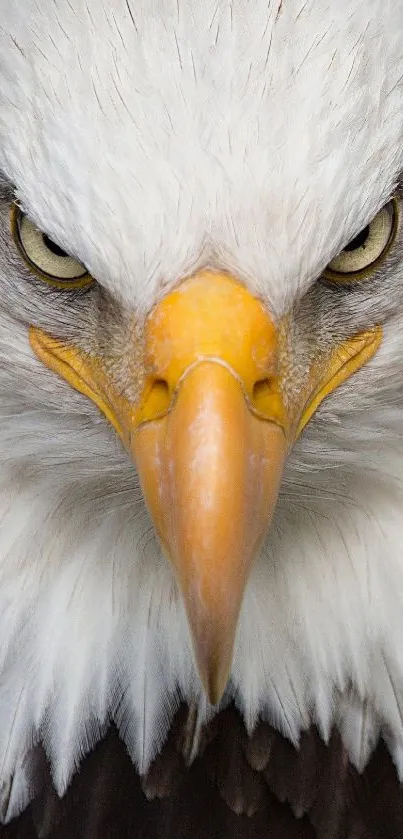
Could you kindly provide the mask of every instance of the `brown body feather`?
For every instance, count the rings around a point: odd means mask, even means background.
[[[145,778],[140,778],[114,728],[85,760],[63,799],[57,798],[46,768],[41,792],[22,816],[0,829],[0,839],[184,839],[189,836],[195,839],[289,839],[400,839],[403,835],[403,791],[386,748],[379,743],[364,773],[360,776],[349,762],[339,736],[334,733],[327,747],[313,728],[302,736],[299,751],[295,749],[267,724],[261,724],[249,739],[238,714],[232,707],[221,714],[201,735],[198,755],[190,767],[185,764],[190,715],[182,708],[164,748]]]

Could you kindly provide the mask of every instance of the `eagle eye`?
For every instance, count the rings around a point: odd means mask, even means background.
[[[395,239],[398,221],[398,200],[394,198],[380,210],[372,221],[350,241],[343,250],[330,262],[324,273],[325,278],[339,283],[350,282],[372,275],[382,262],[388,253]]]
[[[28,268],[39,277],[56,288],[70,290],[83,288],[93,282],[84,265],[72,257],[44,233],[39,230],[21,210],[18,206],[14,204],[11,213],[11,226],[15,243]]]

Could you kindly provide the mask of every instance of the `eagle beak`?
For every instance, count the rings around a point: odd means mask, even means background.
[[[145,324],[144,382],[138,398],[134,403],[118,393],[103,362],[70,345],[65,345],[35,327],[30,330],[31,346],[39,358],[78,390],[93,400],[114,426],[136,462],[143,492],[165,553],[173,565],[184,600],[200,677],[211,703],[218,703],[224,691],[230,672],[236,628],[248,574],[272,518],[287,451],[322,399],[371,357],[379,345],[382,333],[376,329],[343,343],[329,359],[308,371],[295,407],[286,406],[278,372],[280,332],[259,300],[229,275],[203,271],[183,283],[154,306]]]
[[[285,456],[285,438],[282,429],[272,421],[259,419],[252,412],[235,372],[216,361],[202,361],[186,372],[177,389],[174,403],[166,417],[144,423],[135,433],[132,448],[144,494],[162,544],[175,569],[184,600],[193,640],[194,651],[201,679],[211,703],[218,703],[228,679],[238,616],[250,566],[268,527],[277,497]]]
[[[248,573],[259,546],[267,530],[276,502],[286,451],[283,404],[277,374],[277,336],[274,324],[257,299],[228,276],[205,273],[187,281],[158,305],[149,318],[146,331],[147,367],[153,371],[143,393],[136,425],[130,444],[146,500],[162,544],[174,567],[184,599],[199,673],[211,703],[218,703],[228,680],[238,617]]]

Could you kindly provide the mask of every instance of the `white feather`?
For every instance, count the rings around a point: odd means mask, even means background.
[[[403,168],[402,41],[398,20],[403,0],[301,0],[279,4],[278,0],[189,0],[185,4],[170,0],[114,0],[74,0],[70,3],[0,0],[0,18],[6,22],[0,32],[0,167],[16,185],[22,202],[37,222],[81,260],[102,283],[127,304],[148,308],[158,294],[202,263],[225,265],[265,296],[275,313],[280,311],[317,276],[332,256],[369,221],[389,195],[398,172]],[[346,195],[355,195],[354,203],[346,203]]]

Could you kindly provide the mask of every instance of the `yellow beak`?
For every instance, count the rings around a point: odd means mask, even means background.
[[[276,330],[259,302],[228,276],[205,273],[187,281],[158,305],[148,321],[146,334],[147,366],[152,372],[139,407],[140,415],[131,446],[147,503],[164,548],[174,566],[184,598],[200,675],[210,700],[217,702],[227,683],[238,616],[248,572],[257,549],[267,529],[276,500],[286,451],[283,404],[278,388]]]
[[[269,525],[274,510],[287,450],[304,423],[302,410],[286,409],[279,377],[279,335],[272,320],[259,301],[228,275],[204,272],[188,280],[157,304],[148,318],[145,333],[144,384],[135,405],[119,394],[99,361],[70,346],[64,346],[40,330],[31,328],[30,338],[33,349],[43,361],[96,403],[115,427],[136,462],[143,492],[163,547],[174,568],[184,599],[199,673],[210,702],[218,702],[226,686],[230,670],[238,616],[250,567]],[[346,348],[343,344],[343,374],[341,360],[330,360],[325,377],[312,370],[301,398],[307,419],[324,396],[373,354],[381,339],[377,331],[360,336],[346,362]]]

